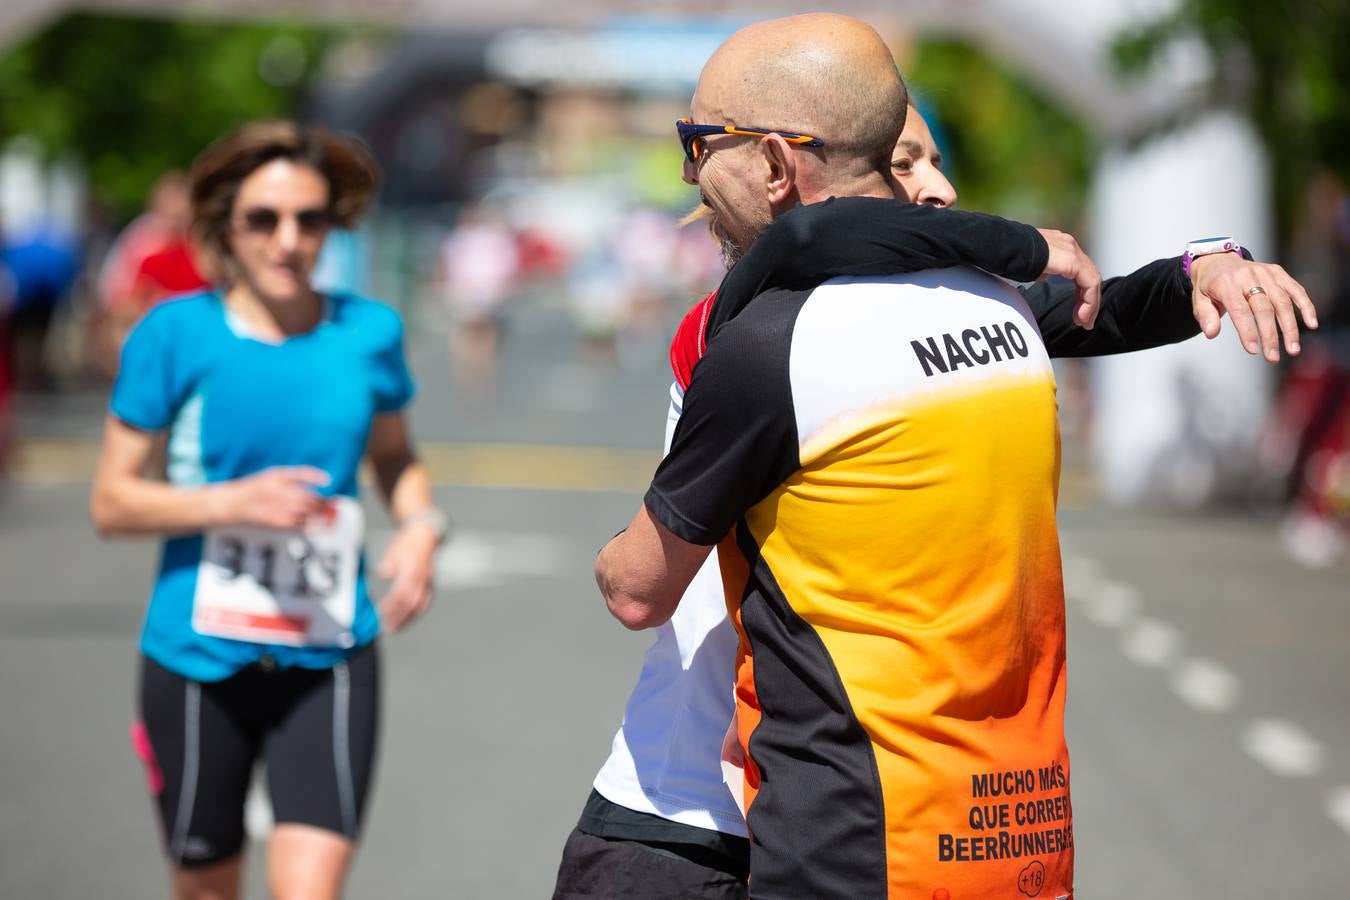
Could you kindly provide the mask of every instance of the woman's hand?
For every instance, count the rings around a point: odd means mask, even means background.
[[[212,518],[216,525],[250,525],[276,529],[301,530],[310,519],[322,515],[326,501],[314,488],[329,485],[331,478],[322,470],[305,466],[270,468],[246,477],[221,484],[212,489]]]
[[[378,574],[393,583],[378,605],[382,626],[391,631],[400,630],[429,608],[434,590],[434,558],[442,537],[437,529],[423,522],[413,521],[405,524],[396,532],[379,565]]]

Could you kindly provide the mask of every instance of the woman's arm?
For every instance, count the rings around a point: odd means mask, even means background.
[[[446,533],[445,517],[433,504],[429,472],[414,452],[403,412],[380,413],[375,417],[367,447],[367,456],[389,513],[398,528],[378,568],[381,577],[392,580],[390,588],[378,605],[385,626],[397,631],[427,609],[432,597],[435,554]]]
[[[312,488],[326,484],[330,478],[323,471],[308,467],[275,467],[244,479],[192,488],[179,487],[144,476],[153,452],[158,434],[131,427],[113,416],[107,417],[105,431],[90,499],[90,518],[101,537],[188,534],[223,525],[248,524],[277,528],[298,528],[322,510],[323,500]]]
[[[1190,278],[1184,272],[1179,258],[1157,260],[1128,275],[1104,280],[1101,308],[1093,331],[1079,329],[1072,320],[1073,284],[1042,282],[1022,290],[1052,357],[1092,357],[1147,349],[1184,340],[1202,332],[1212,339],[1220,332],[1220,314],[1226,312],[1250,354],[1262,349],[1270,363],[1279,361],[1278,342],[1282,332],[1287,352],[1294,356],[1300,352],[1299,315],[1308,328],[1317,328],[1316,310],[1302,286],[1277,265],[1247,260],[1235,253],[1200,256],[1192,265]],[[1255,284],[1265,292],[1251,297],[1245,289]]]
[[[832,277],[891,275],[966,264],[1015,281],[1031,281],[1051,275],[1064,275],[1077,284],[1071,314],[1080,325],[1091,328],[1100,296],[1100,275],[1072,236],[984,214],[871,197],[841,197],[798,207],[777,218],[759,237],[721,283],[706,334],[712,336],[756,296],[770,288],[805,289]]]

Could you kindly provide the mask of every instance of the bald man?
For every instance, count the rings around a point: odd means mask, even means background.
[[[736,309],[717,303],[723,321],[693,375],[671,448],[631,525],[600,552],[595,573],[612,613],[629,628],[651,627],[665,622],[714,544],[724,540],[718,554],[738,644],[736,742],[744,758],[746,819],[751,841],[749,882],[755,897],[1006,897],[1035,883],[1036,895],[1071,894],[1072,844],[1063,725],[1064,675],[1063,599],[1054,511],[1058,460],[1054,379],[1034,321],[1021,297],[1001,282],[965,269],[761,293]],[[890,157],[903,128],[907,95],[883,40],[857,19],[820,14],[755,24],[728,38],[704,67],[690,108],[695,123],[795,129],[785,134],[707,134],[685,169],[736,249],[745,251],[771,222],[796,206],[835,196],[891,198]],[[968,810],[984,801],[994,810],[994,846],[972,848]],[[1032,828],[1012,820],[1014,802],[1051,811]]]
[[[679,611],[683,624],[664,626],[649,655],[610,760],[602,770],[578,831],[569,840],[559,878],[558,897],[740,897],[744,889],[733,876],[743,824],[731,821],[714,795],[717,790],[714,720],[726,721],[726,704],[708,686],[729,683],[730,648],[721,631],[731,632],[709,588],[693,589]],[[1193,320],[1183,329],[1153,311],[1155,295],[1184,310],[1188,288],[1157,266],[1158,272],[1141,272],[1130,285],[1118,279],[1115,293],[1144,297],[1137,310],[1163,320],[1149,330],[1118,328],[1115,320],[1089,352],[1117,352],[1177,340],[1196,332]],[[955,193],[940,171],[940,160],[923,121],[912,108],[891,163],[899,186],[911,199],[941,207],[955,202]],[[702,347],[703,315],[693,315],[686,357],[676,358],[678,388],[683,388]],[[919,241],[919,248],[895,238],[894,223],[876,220],[894,247],[913,253],[939,241]],[[1051,302],[1048,289],[1041,292],[1036,315],[1053,318],[1055,309],[1069,307],[1066,297]],[[826,214],[809,219],[818,236],[836,234],[841,221]],[[997,264],[966,256],[966,260],[997,271]],[[727,663],[709,657],[715,653],[728,655]],[[1057,343],[1066,344],[1067,335],[1057,332]],[[741,251],[727,239],[733,257]],[[934,256],[931,265],[950,265]],[[678,415],[679,394],[673,391]]]

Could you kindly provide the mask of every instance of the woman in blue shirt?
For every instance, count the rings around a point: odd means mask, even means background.
[[[158,804],[177,897],[236,897],[241,874],[244,798],[255,762],[265,761],[276,825],[269,842],[268,879],[274,897],[337,897],[351,859],[373,767],[378,711],[377,632],[401,628],[427,608],[431,598],[433,557],[445,533],[445,517],[433,507],[428,472],[415,456],[403,412],[415,391],[404,359],[402,321],[390,307],[351,294],[317,294],[309,280],[330,227],[353,227],[372,201],[377,165],[362,146],[323,130],[282,121],[247,125],[205,150],[192,169],[193,236],[219,286],[158,305],[135,327],[124,348],[91,499],[91,518],[102,536],[160,534],[164,548],[141,639],[140,718],[132,733]],[[378,569],[393,584],[376,609],[367,591],[357,474],[362,457],[368,458],[397,531]],[[143,475],[162,440],[167,456],[167,480]]]

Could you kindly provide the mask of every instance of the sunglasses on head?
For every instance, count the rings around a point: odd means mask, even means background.
[[[260,235],[270,235],[276,232],[284,215],[274,208],[260,207],[253,207],[244,211],[240,218],[244,230],[250,233]],[[301,233],[308,235],[318,235],[331,224],[331,217],[328,211],[323,209],[303,209],[294,214],[297,227]]]
[[[688,161],[694,163],[700,159],[706,150],[706,137],[712,135],[727,134],[757,136],[776,134],[791,144],[809,147],[821,147],[826,146],[823,141],[813,136],[774,129],[766,129],[728,125],[698,124],[687,118],[677,120],[677,129],[684,152]]]

